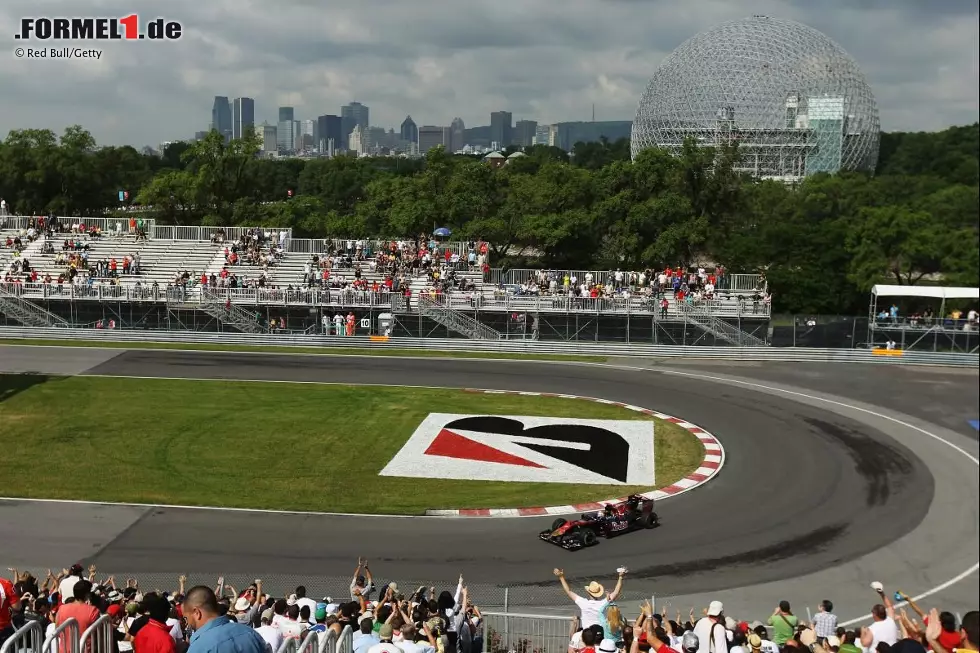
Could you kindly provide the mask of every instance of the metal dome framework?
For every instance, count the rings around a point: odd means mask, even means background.
[[[658,68],[640,100],[632,129],[631,155],[634,160],[642,150],[658,146],[678,155],[686,139],[693,137],[699,145],[716,147],[737,142],[742,157],[737,169],[759,177],[794,181],[815,173],[848,170],[873,171],[877,163],[880,127],[877,107],[872,91],[855,61],[838,44],[816,30],[796,22],[759,16],[729,22],[697,35],[682,44]]]

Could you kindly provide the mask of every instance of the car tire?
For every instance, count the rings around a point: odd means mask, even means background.
[[[596,545],[598,542],[598,538],[595,532],[590,529],[586,529],[581,532],[581,539],[584,546],[587,547]]]
[[[655,528],[658,524],[658,519],[655,513],[647,513],[640,518],[640,523],[643,528],[650,529]]]
[[[562,518],[558,518],[553,521],[551,528],[551,532],[557,530],[566,524],[568,521]]]

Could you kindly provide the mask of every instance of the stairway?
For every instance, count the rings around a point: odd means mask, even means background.
[[[70,326],[67,320],[51,312],[32,302],[28,301],[0,286],[0,312],[28,327],[66,327]]]
[[[260,324],[251,312],[237,305],[228,303],[226,298],[201,288],[200,304],[194,305],[223,323],[234,327],[244,333],[266,333],[267,329]]]
[[[679,313],[687,323],[691,324],[714,336],[715,338],[736,346],[757,347],[763,347],[767,346],[765,341],[740,329],[725,321],[711,314],[706,307],[697,305],[680,302],[677,307]]]
[[[500,340],[504,338],[501,333],[481,323],[477,320],[465,314],[434,302],[427,297],[421,296],[416,300],[420,314],[430,318],[453,331],[471,339],[484,340]]]

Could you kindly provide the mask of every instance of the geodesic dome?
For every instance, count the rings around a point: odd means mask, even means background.
[[[840,46],[819,31],[793,21],[756,16],[719,25],[688,40],[667,57],[655,73],[639,103],[632,129],[631,155],[634,159],[645,148],[660,147],[678,154],[686,138],[692,137],[702,146],[716,146],[737,142],[742,158],[738,168],[760,177],[794,180],[813,173],[846,170],[874,170],[878,159],[879,117],[872,91],[856,63]]]

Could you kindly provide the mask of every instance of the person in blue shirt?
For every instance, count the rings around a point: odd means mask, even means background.
[[[188,625],[194,632],[191,638],[188,653],[266,653],[267,647],[262,637],[247,625],[240,624],[226,616],[220,616],[217,598],[212,589],[205,586],[197,586],[188,591],[183,603],[183,613]]]

